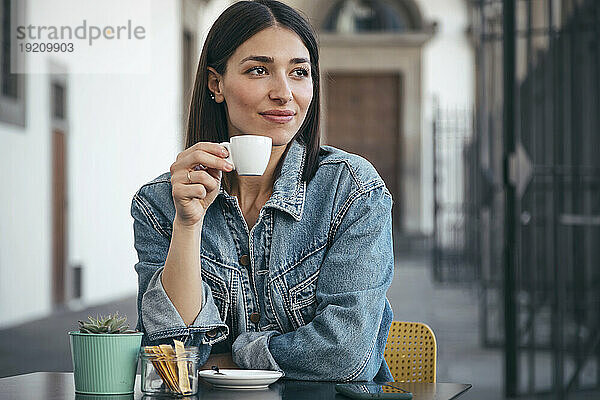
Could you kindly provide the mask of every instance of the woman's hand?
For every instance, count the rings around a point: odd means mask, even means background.
[[[232,165],[224,160],[228,155],[227,149],[217,144],[209,142],[199,142],[178,154],[176,161],[170,166],[172,191],[176,212],[174,224],[178,223],[185,227],[197,227],[202,221],[207,210],[218,194],[223,170],[228,172],[233,169]]]

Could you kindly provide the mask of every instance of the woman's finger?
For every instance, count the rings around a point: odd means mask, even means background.
[[[192,153],[199,150],[212,154],[216,156],[223,156],[225,157],[229,155],[226,148],[216,143],[208,142],[199,142],[184,150],[178,154],[177,159],[183,158]]]
[[[201,184],[205,186],[208,192],[210,192],[218,188],[220,184],[220,179],[216,179],[210,174],[206,171],[191,171],[189,174],[189,180],[188,184]],[[188,178],[186,173],[186,179]]]
[[[212,177],[218,181],[221,181],[222,177],[222,171],[217,169],[208,168],[204,171],[206,172],[212,176]]]
[[[172,194],[175,199],[185,200],[186,199],[193,199],[195,198],[200,199],[204,199],[207,194],[207,190],[204,185],[200,184],[180,184],[173,185]]]
[[[197,184],[197,183],[210,185],[208,186],[212,187],[219,187],[222,174],[221,170],[210,169],[202,170],[198,171],[190,170],[183,170],[181,169],[174,172],[171,176],[171,183],[173,186],[177,184]]]
[[[231,171],[233,167],[229,163],[222,158],[206,152],[202,150],[195,150],[179,160],[175,164],[176,169],[183,168],[190,170],[192,170],[198,165],[202,166],[198,169],[212,168],[225,171]]]

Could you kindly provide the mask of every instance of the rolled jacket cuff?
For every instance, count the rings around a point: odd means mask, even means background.
[[[257,369],[283,371],[273,357],[269,349],[269,342],[272,337],[280,333],[276,331],[266,331],[262,332],[244,332],[237,337],[232,346],[232,357],[234,362],[239,366],[246,369]]]
[[[210,288],[204,281],[202,285],[203,289],[201,302],[202,308],[195,320],[190,326],[186,325],[164,289],[161,278],[164,267],[161,267],[154,273],[142,298],[141,314],[148,339],[155,340],[184,334],[197,333],[203,333],[202,344],[215,344],[225,339],[229,333],[227,325],[221,320],[217,306],[214,302]]]

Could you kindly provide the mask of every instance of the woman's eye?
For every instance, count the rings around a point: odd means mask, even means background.
[[[252,75],[263,75],[266,73],[266,69],[263,67],[254,67],[247,71]]]
[[[295,70],[294,69],[293,74],[297,77],[307,77],[309,76],[309,72],[307,69],[301,68],[299,68]]]

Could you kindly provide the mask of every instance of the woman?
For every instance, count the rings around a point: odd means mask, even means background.
[[[270,0],[236,2],[218,18],[207,37],[199,64],[190,108],[186,145],[168,172],[140,188],[132,202],[136,250],[140,259],[135,267],[139,276],[138,329],[146,333],[143,344],[169,343],[175,337],[200,348],[201,364],[283,371],[287,378],[313,380],[393,380],[382,355],[393,313],[385,295],[393,276],[391,221],[392,197],[374,168],[365,159],[319,143],[319,64],[316,37],[308,22],[289,6]],[[238,176],[225,160],[227,152],[219,143],[242,134],[257,134],[272,137],[272,153],[263,176]]]

